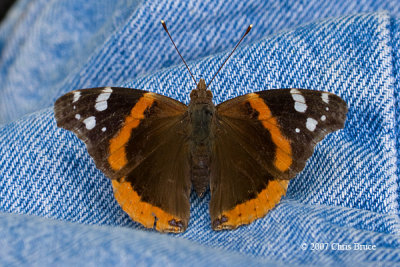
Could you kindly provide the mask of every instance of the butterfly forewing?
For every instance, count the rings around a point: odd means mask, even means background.
[[[84,142],[97,167],[113,180],[114,193],[117,200],[125,211],[135,220],[150,228],[155,226],[158,231],[181,232],[186,228],[189,218],[189,202],[190,186],[187,138],[184,126],[187,124],[187,106],[177,101],[167,97],[145,91],[125,88],[106,87],[73,91],[61,97],[56,101],[54,109],[58,126],[72,131]],[[174,192],[172,197],[170,191]]]
[[[109,153],[109,147],[110,139],[118,133],[122,127],[126,118],[130,113],[132,108],[146,92],[141,90],[134,90],[122,88],[116,88],[107,87],[103,88],[96,88],[72,91],[59,98],[56,102],[54,108],[56,121],[58,126],[74,132],[85,143],[90,154],[94,160],[97,167],[103,171],[109,177],[113,179],[117,179],[121,177],[116,171],[111,168],[107,160]]]
[[[281,89],[252,93],[229,100],[217,106],[217,113],[214,127],[215,137],[210,185],[211,191],[210,213],[214,229],[231,229],[250,222],[263,216],[280,201],[281,197],[286,193],[287,180],[292,178],[305,167],[306,161],[312,154],[316,143],[323,139],[328,133],[343,128],[347,111],[347,104],[339,97],[330,93],[299,89]]]

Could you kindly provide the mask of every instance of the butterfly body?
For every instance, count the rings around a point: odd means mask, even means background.
[[[191,176],[191,182],[198,196],[203,196],[210,182],[210,176],[211,158],[213,143],[213,123],[215,123],[215,106],[212,100],[212,95],[211,91],[206,89],[206,85],[204,79],[201,79],[196,89],[191,92],[191,100],[188,107],[188,116],[190,117],[189,130],[190,154]]]

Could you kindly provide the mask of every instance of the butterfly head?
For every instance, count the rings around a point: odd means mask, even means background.
[[[199,83],[197,84],[197,88],[193,90],[192,91],[190,95],[191,101],[193,103],[208,103],[212,102],[212,98],[213,96],[211,91],[206,89],[208,88],[207,87],[204,79],[200,79]]]

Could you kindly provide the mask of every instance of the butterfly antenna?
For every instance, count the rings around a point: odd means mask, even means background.
[[[228,56],[220,67],[214,75],[209,83],[208,82],[207,89],[211,83],[218,73],[222,68],[227,61],[231,56],[242,41],[247,34],[249,33],[253,26],[252,24],[250,25],[249,25],[246,31],[234,48],[230,54]]]
[[[184,59],[180,53],[171,36],[167,28],[166,24],[164,20],[161,20],[161,22],[163,26],[164,29],[168,35],[174,46],[179,55],[184,63],[190,74],[192,78],[195,83],[196,87],[197,86],[197,82],[196,81],[187,64]]]

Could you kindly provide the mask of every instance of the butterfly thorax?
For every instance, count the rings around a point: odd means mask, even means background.
[[[210,168],[211,150],[213,139],[211,128],[214,119],[215,107],[212,101],[212,95],[211,91],[206,89],[206,85],[204,79],[201,79],[198,84],[196,89],[192,90],[190,95],[191,99],[188,109],[190,120],[189,126],[190,148],[191,176],[191,181],[196,193],[200,196],[202,196],[206,190],[209,184],[210,174]]]

